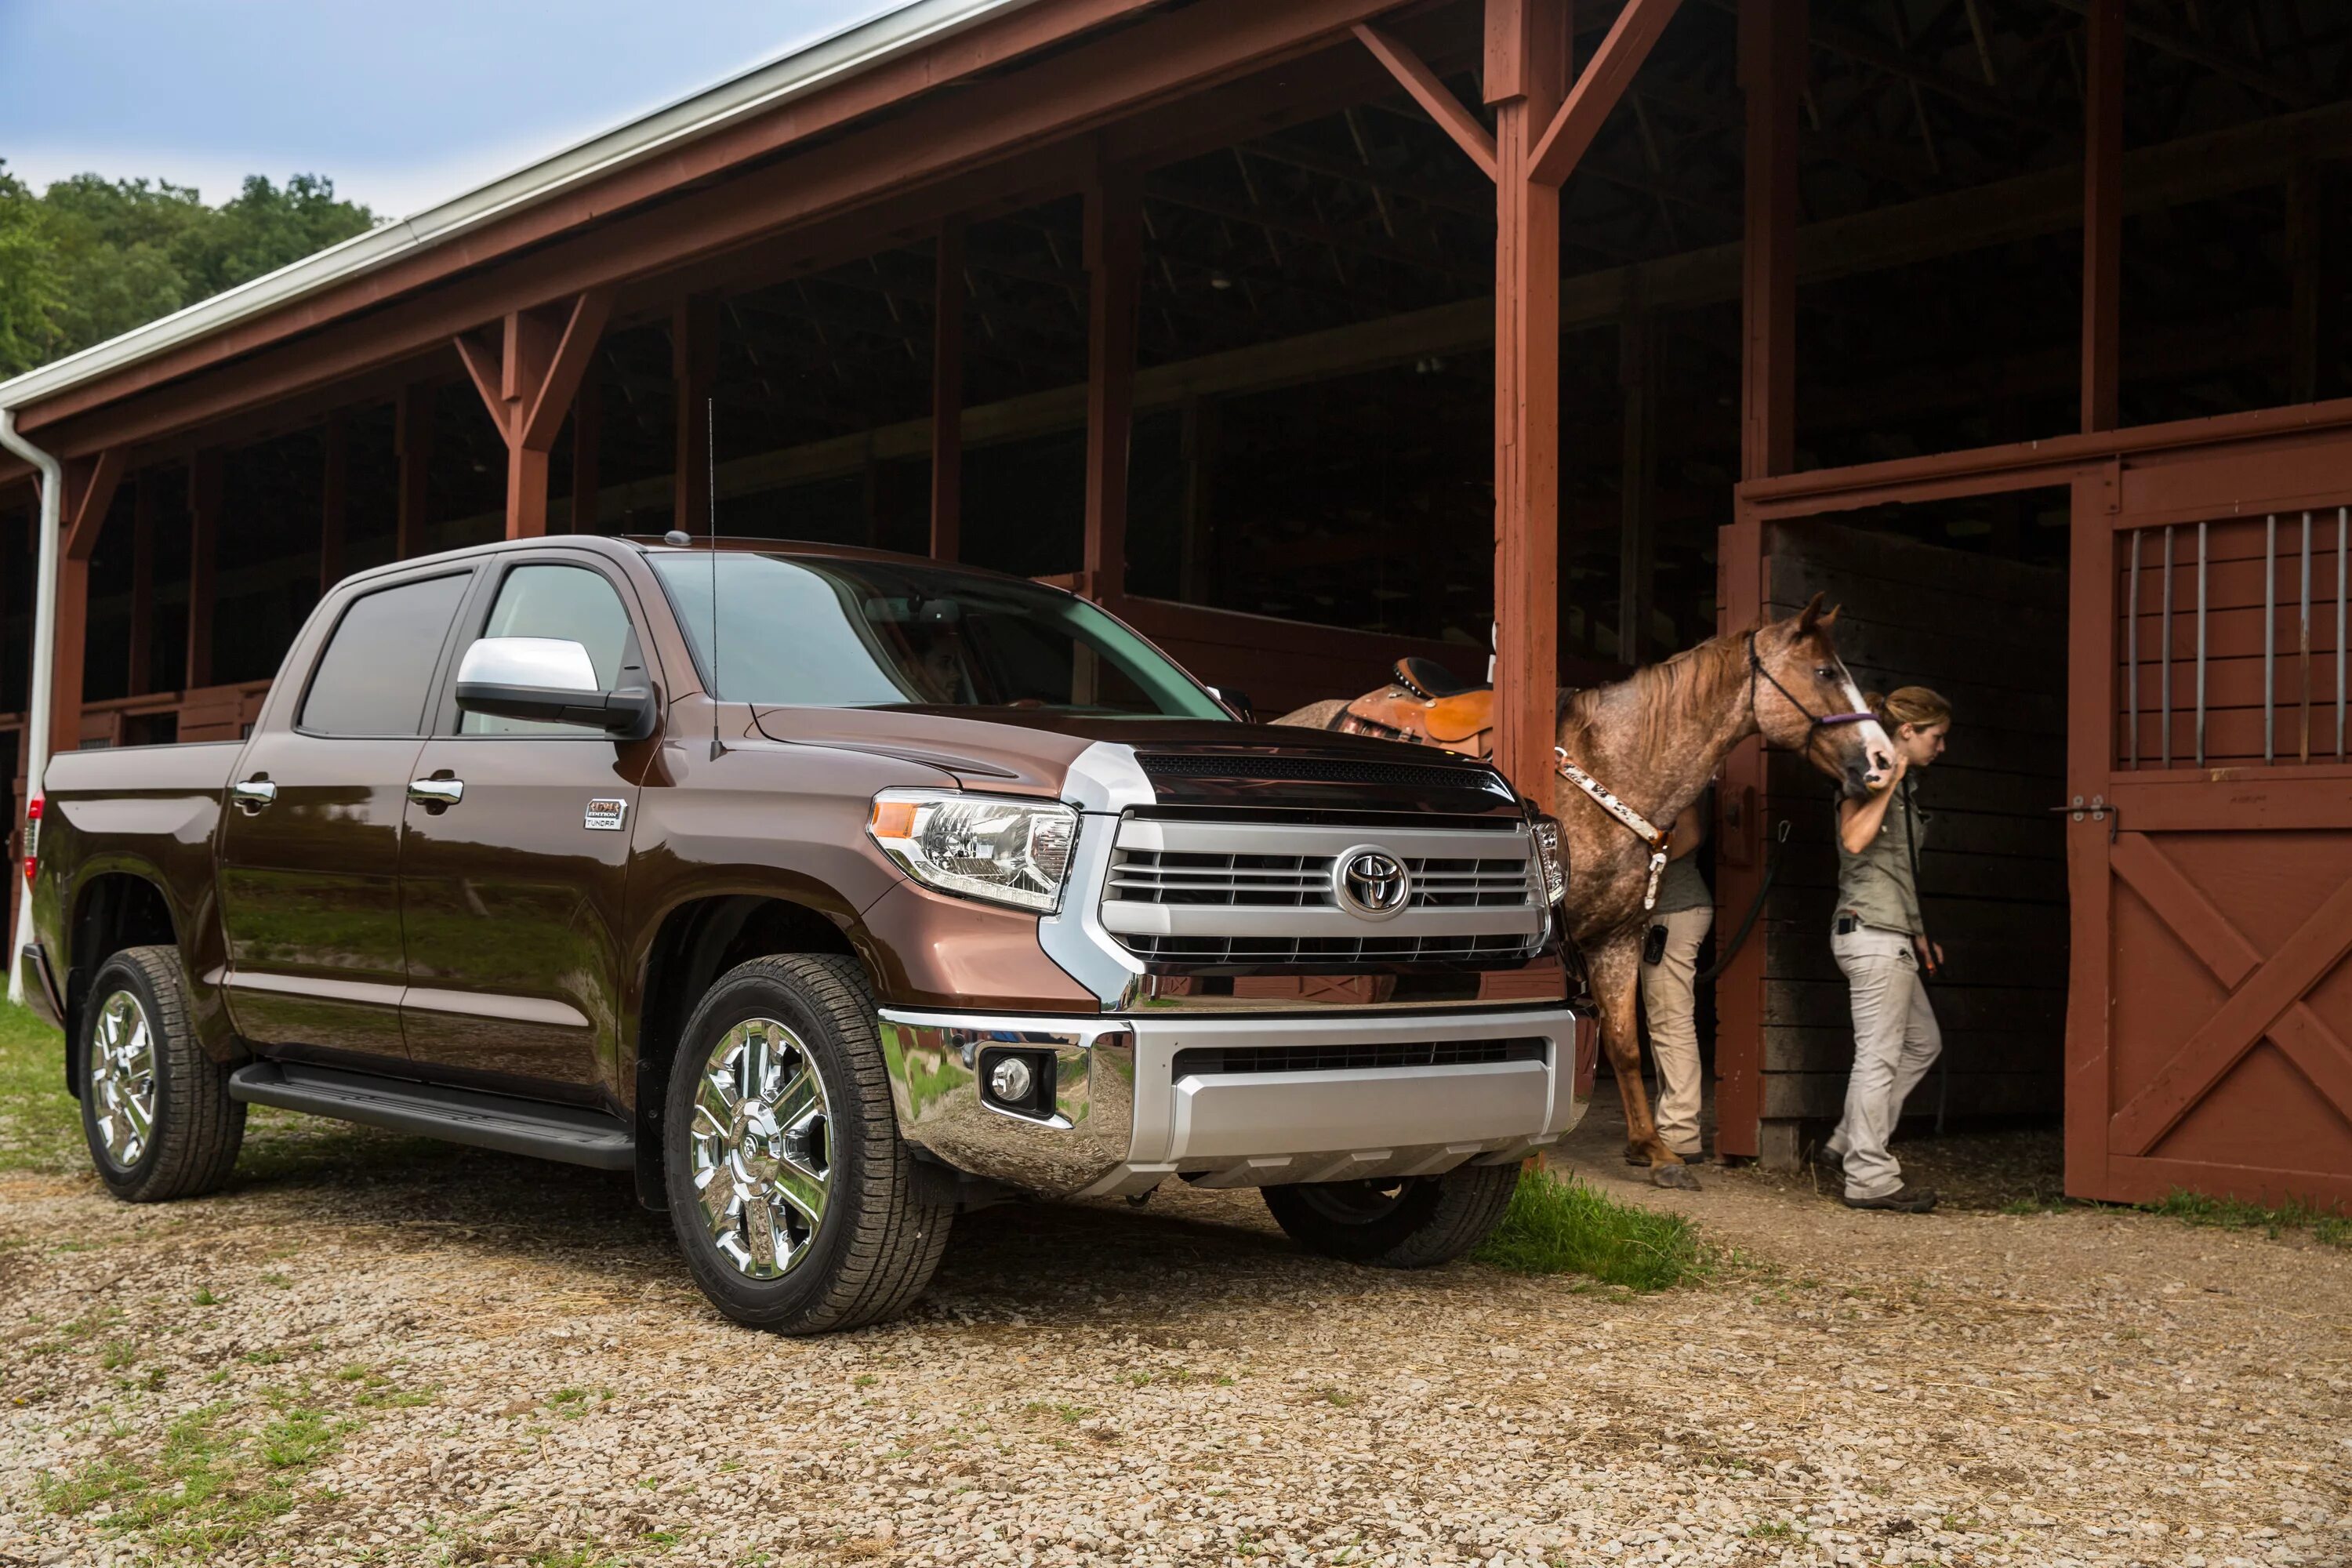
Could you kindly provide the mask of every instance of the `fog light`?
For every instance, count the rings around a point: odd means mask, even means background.
[[[990,1071],[989,1081],[992,1097],[1001,1101],[1017,1105],[1027,1101],[1034,1086],[1034,1076],[1027,1061],[1020,1056],[1007,1054],[998,1057]]]

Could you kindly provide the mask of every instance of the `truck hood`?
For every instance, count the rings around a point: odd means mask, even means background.
[[[1061,798],[1071,763],[1098,742],[1125,745],[1135,751],[1162,805],[1244,805],[1255,808],[1370,810],[1518,816],[1517,798],[1486,765],[1442,751],[1339,732],[1234,722],[1093,715],[1013,709],[762,707],[752,715],[761,733],[772,741],[873,752],[943,769],[969,789]]]

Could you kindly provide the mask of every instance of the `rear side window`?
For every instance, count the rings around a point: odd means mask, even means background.
[[[299,728],[313,733],[343,736],[406,736],[422,734],[425,710],[436,662],[469,578],[460,572],[373,592],[355,599],[341,618],[320,661],[298,720]]]

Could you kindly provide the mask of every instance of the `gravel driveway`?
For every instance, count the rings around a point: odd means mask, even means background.
[[[719,1321],[688,1285],[663,1229],[616,1179],[359,1131],[259,1117],[238,1185],[205,1201],[138,1210],[113,1204],[84,1175],[0,1175],[0,1563],[2323,1563],[2352,1560],[2352,1252],[2128,1213],[1857,1215],[1769,1177],[1717,1171],[1700,1194],[1657,1194],[1597,1157],[1587,1174],[1617,1196],[1681,1207],[1731,1257],[1709,1285],[1649,1297],[1465,1266],[1419,1276],[1362,1272],[1298,1256],[1246,1194],[1183,1192],[1126,1206],[1001,1208],[961,1222],[937,1285],[908,1321],[814,1342],[762,1338]],[[1598,1111],[1579,1147],[1599,1157],[1616,1135]]]

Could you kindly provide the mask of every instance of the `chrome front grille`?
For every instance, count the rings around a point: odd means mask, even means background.
[[[1099,910],[1104,930],[1129,952],[1158,965],[1269,967],[1307,963],[1322,968],[1419,962],[1510,962],[1540,943],[1549,916],[1528,833],[1516,823],[1503,829],[1128,818],[1119,825]],[[1405,868],[1405,891],[1394,910],[1372,915],[1340,897],[1346,868],[1362,850],[1390,858]]]
[[[1169,936],[1122,934],[1119,941],[1139,956],[1158,962],[1213,966],[1238,965],[1255,967],[1308,965],[1319,969],[1339,969],[1362,964],[1518,959],[1528,952],[1534,939],[1518,935],[1375,938],[1305,937],[1290,939],[1260,937]]]
[[[1335,856],[1168,851],[1120,848],[1114,850],[1109,896],[1121,901],[1204,907],[1334,908]],[[1515,908],[1527,900],[1528,864],[1524,852],[1506,856],[1425,857],[1405,860],[1411,875],[1409,908]]]

